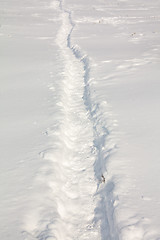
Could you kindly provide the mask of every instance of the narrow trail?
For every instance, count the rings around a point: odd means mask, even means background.
[[[68,34],[67,39],[67,47],[71,50],[75,57],[75,58],[79,60],[79,64],[83,65],[84,72],[83,77],[84,88],[83,93],[83,97],[84,103],[87,113],[88,118],[92,126],[93,139],[92,148],[92,152],[95,156],[94,165],[94,174],[96,179],[97,185],[97,190],[95,194],[99,200],[97,201],[97,205],[94,211],[95,215],[94,218],[94,222],[100,222],[101,236],[101,240],[110,239],[118,239],[118,233],[115,225],[114,214],[114,199],[113,195],[114,183],[111,178],[107,180],[104,176],[107,171],[106,167],[107,161],[110,155],[114,150],[115,146],[114,145],[106,147],[105,148],[105,144],[109,135],[109,131],[106,127],[106,119],[104,119],[103,114],[100,109],[99,103],[95,102],[91,99],[91,93],[89,81],[90,81],[90,69],[89,58],[80,50],[78,46],[72,45],[71,40],[71,35],[73,31],[75,26],[72,17],[71,12],[67,10],[63,9],[62,1],[60,0],[60,7],[63,13],[64,14],[68,14],[68,17],[71,28]]]
[[[92,101],[89,80],[90,67],[88,58],[77,46],[73,46],[71,40],[71,36],[74,29],[71,12],[64,9],[62,0],[59,1],[61,26],[56,38],[56,43],[59,49],[59,61],[61,61],[61,67],[62,71],[59,77],[59,100],[56,104],[60,112],[59,124],[56,130],[51,128],[48,132],[51,138],[56,136],[57,142],[55,143],[56,147],[52,147],[42,152],[40,157],[49,162],[46,172],[51,172],[48,176],[44,173],[43,180],[48,189],[42,201],[48,202],[42,207],[40,206],[36,212],[35,208],[30,215],[29,221],[34,218],[34,223],[25,226],[26,230],[22,233],[25,240],[33,240],[37,239],[42,240],[48,239],[65,240],[95,240],[99,239],[104,240],[118,240],[118,236],[114,221],[114,199],[113,194],[114,184],[112,180],[107,177],[106,166],[107,160],[114,147],[104,147],[109,133],[105,124],[106,123],[100,110],[99,104]]]

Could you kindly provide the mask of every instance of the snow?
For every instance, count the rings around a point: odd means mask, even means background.
[[[114,178],[115,188],[113,192],[116,198],[115,209],[116,222],[118,226],[120,239],[157,239],[158,237],[160,215],[159,214],[159,161],[158,157],[160,153],[158,144],[159,134],[158,121],[159,123],[159,77],[160,73],[159,68],[159,33],[157,30],[159,26],[159,16],[158,9],[155,2],[149,3],[143,3],[143,7],[134,2],[134,5],[128,1],[125,3],[110,3],[109,7],[105,5],[105,10],[102,3],[101,11],[97,12],[98,7],[93,7],[92,11],[95,11],[95,17],[88,18],[83,11],[83,6],[73,9],[77,25],[76,29],[73,35],[74,41],[90,56],[92,64],[90,78],[92,79],[93,87],[97,92],[92,95],[93,99],[99,102],[106,102],[110,106],[103,106],[103,110],[108,117],[109,115],[113,123],[109,128],[111,133],[110,136],[115,143],[117,150],[113,157],[111,156],[107,165],[107,174]],[[82,12],[79,18],[78,12]],[[83,20],[85,18],[85,27]]]
[[[57,18],[57,14],[54,15],[51,10],[43,10],[43,5],[35,3],[35,7],[32,1],[24,3],[20,1],[8,2],[10,1],[1,1],[1,26],[0,30],[1,34],[1,52],[0,56],[1,68],[1,79],[0,100],[1,118],[0,150],[1,154],[0,167],[0,221],[0,235],[2,239],[22,239],[21,233],[23,230],[22,226],[25,213],[29,207],[29,202],[34,192],[39,190],[33,183],[35,178],[38,173],[40,168],[44,164],[39,155],[40,151],[48,146],[48,139],[45,133],[52,121],[51,110],[51,105],[54,97],[49,88],[53,77],[49,76],[51,71],[53,76],[57,73],[53,64],[56,60],[56,48],[54,48],[54,54],[51,54],[52,46],[52,40],[41,40],[40,37],[54,37],[58,28],[58,24],[54,23],[54,29],[52,29],[52,22],[47,18]],[[38,12],[39,16],[38,19],[32,15]]]
[[[160,20],[159,12],[160,2],[156,0],[148,1],[115,0],[107,1],[102,0],[86,1],[61,0],[47,1],[30,0],[26,1],[15,0],[11,2],[1,0],[0,40],[1,82],[0,96],[1,120],[0,148],[1,152],[0,171],[0,233],[1,239],[8,240],[14,239],[35,240],[53,239],[62,240],[78,239],[127,240],[160,240],[160,203],[159,174],[160,170],[159,129],[160,116],[159,111],[160,94],[159,90],[160,34],[159,30]]]

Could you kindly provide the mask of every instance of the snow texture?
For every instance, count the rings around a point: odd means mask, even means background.
[[[0,30],[1,52],[1,88],[0,92],[1,102],[1,130],[0,141],[1,145],[0,196],[0,237],[5,240],[75,240],[98,240],[160,240],[160,193],[159,184],[160,180],[159,147],[159,126],[160,116],[159,112],[160,94],[159,89],[160,20],[160,0],[147,1],[115,0],[108,1],[102,0],[75,1],[71,0],[24,1],[16,0],[12,2],[0,0],[1,15]]]

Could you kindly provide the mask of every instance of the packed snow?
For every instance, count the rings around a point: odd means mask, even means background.
[[[4,240],[75,240],[160,240],[160,160],[159,140],[160,130],[159,124],[160,120],[159,106],[160,102],[160,0],[133,1],[129,0],[83,0],[79,1],[69,0],[29,0],[19,1],[0,0],[0,44],[1,80],[0,97],[1,119],[0,150],[1,154],[0,167],[0,237]]]

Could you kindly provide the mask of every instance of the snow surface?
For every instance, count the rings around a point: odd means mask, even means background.
[[[0,22],[0,44],[1,80],[0,97],[1,119],[0,150],[1,154],[0,167],[0,236],[2,240],[33,240],[37,239],[42,240],[100,239],[105,240],[160,240],[160,181],[159,140],[160,130],[159,126],[160,118],[159,108],[160,98],[160,87],[159,83],[160,71],[160,0],[133,1],[127,0],[98,0],[78,1],[68,0],[52,1],[35,0],[19,1],[0,0],[1,17]]]

